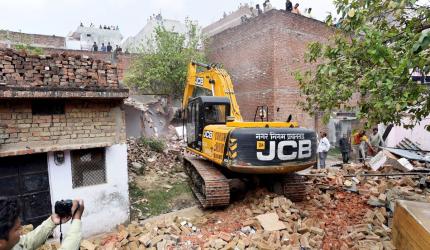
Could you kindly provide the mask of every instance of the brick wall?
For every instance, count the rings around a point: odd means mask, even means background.
[[[229,29],[213,37],[208,48],[210,62],[222,63],[229,73],[233,81],[236,95],[243,118],[249,121],[254,119],[255,112],[258,105],[269,105],[270,110],[269,113],[273,114],[273,106],[270,101],[274,99],[273,84],[273,55],[274,45],[272,41],[273,31],[270,19],[259,18],[252,19],[257,25],[245,24]]]
[[[34,97],[44,97],[49,98],[56,97],[80,97],[103,98],[109,97],[124,98],[128,96],[128,90],[119,84],[117,65],[112,64],[111,62],[93,58],[83,54],[75,54],[64,51],[60,54],[54,53],[47,55],[30,55],[23,51],[18,51],[10,49],[0,49],[0,98],[21,97],[31,98]],[[120,69],[121,74],[124,74],[123,69]]]
[[[65,48],[66,46],[65,41],[65,37],[55,36],[56,35],[48,36],[50,35],[28,34],[19,32],[15,32],[6,30],[0,30],[0,44],[27,44],[35,47],[50,48]]]
[[[87,56],[96,60],[108,61],[115,65],[117,69],[118,79],[121,83],[123,81],[125,74],[134,58],[138,55],[134,54],[125,54],[123,53],[114,55],[114,54],[109,52],[93,51],[77,50],[55,49],[49,48],[51,49],[44,49],[45,54],[59,54],[66,53],[73,56]]]
[[[316,20],[293,14],[285,11],[273,10],[252,19],[247,23],[227,30],[212,37],[208,47],[208,57],[212,63],[222,63],[231,75],[234,82],[235,90],[244,120],[253,120],[257,105],[269,105],[269,119],[274,120],[286,120],[289,114],[293,114],[293,119],[299,122],[302,126],[312,128],[321,128],[321,123],[319,118],[312,117],[300,109],[298,103],[300,97],[298,84],[294,78],[294,72],[314,66],[305,64],[303,58],[307,45],[312,41],[326,42],[333,33],[333,29]]]
[[[91,87],[110,88],[114,89],[119,87],[119,85],[116,66],[108,62],[91,58],[87,56],[77,56],[65,53],[61,54],[43,55],[29,55],[24,52],[20,52],[10,49],[0,50],[0,82],[4,82],[6,86],[33,87],[54,86],[67,88],[72,87]]]
[[[104,100],[66,100],[65,107],[65,113],[62,115],[32,115],[32,100],[21,100],[13,99],[5,101],[0,101],[0,157],[12,155],[18,155],[69,149],[76,149],[94,147],[102,147],[125,142],[125,122],[124,113],[119,107],[122,101]]]
[[[51,55],[54,54],[63,54],[65,53],[71,56],[87,56],[95,60],[108,61],[117,66],[118,80],[123,81],[126,72],[135,55],[136,54],[123,54],[114,55],[113,53],[97,51],[99,52],[80,50],[72,50],[66,49],[65,37],[31,34],[4,30],[0,30],[0,48],[8,48],[12,45],[21,44],[27,44],[35,47],[39,47],[44,49],[45,54]]]

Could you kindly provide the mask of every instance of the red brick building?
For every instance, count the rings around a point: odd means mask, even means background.
[[[319,130],[322,126],[320,121],[301,110],[298,104],[300,97],[298,82],[294,79],[294,73],[313,66],[304,63],[304,55],[310,42],[315,41],[326,42],[334,33],[334,29],[317,20],[279,10],[272,10],[257,17],[250,19],[248,22],[224,31],[210,38],[208,49],[210,63],[222,63],[231,75],[234,83],[236,95],[245,120],[253,120],[257,106],[266,104],[269,108],[269,119],[274,120],[286,120],[289,114],[293,114],[293,119],[299,122],[302,126]]]

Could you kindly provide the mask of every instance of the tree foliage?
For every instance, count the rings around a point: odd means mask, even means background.
[[[30,55],[42,55],[44,52],[43,48],[37,47],[32,46],[28,44],[19,44],[15,45],[15,47],[16,50],[25,52]]]
[[[428,4],[413,0],[334,0],[340,20],[337,25],[336,34],[327,45],[316,42],[311,43],[305,57],[306,62],[319,64],[316,69],[297,73],[296,78],[299,81],[302,93],[306,97],[303,105],[306,110],[312,113],[321,111],[327,114],[336,110],[353,110],[370,125],[381,123],[392,123],[401,125],[405,116],[410,117],[411,123],[402,125],[407,126],[420,121],[429,115],[430,111],[429,87],[412,80],[411,70],[417,68],[428,74],[430,69],[430,9]],[[327,18],[327,24],[332,25],[334,19],[330,14]],[[352,103],[355,96],[358,100],[358,104]]]
[[[138,56],[133,62],[126,75],[125,82],[130,86],[136,87],[144,93],[153,94],[167,94],[173,97],[179,97],[182,95],[186,78],[188,63],[192,60],[200,61],[204,59],[204,54],[200,49],[202,41],[198,25],[186,19],[186,24],[187,30],[185,34],[181,34],[167,29],[161,25],[156,28],[152,39],[149,39],[142,48]]]

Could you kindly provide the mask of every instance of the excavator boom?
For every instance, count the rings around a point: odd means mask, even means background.
[[[208,90],[212,92],[212,96],[223,97],[229,98],[231,107],[231,116],[233,116],[235,121],[243,121],[236,99],[234,91],[232,82],[228,73],[224,70],[219,68],[204,64],[195,62],[191,62],[188,66],[187,80],[183,99],[182,108],[185,109],[188,105],[188,103],[194,92],[196,87],[203,88]],[[200,72],[198,71],[198,67],[204,68],[205,70]]]

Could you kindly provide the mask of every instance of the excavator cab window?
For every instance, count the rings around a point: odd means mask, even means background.
[[[206,105],[204,108],[205,125],[216,124],[225,124],[226,122],[226,111],[227,109],[225,104],[219,105],[214,104],[210,105]]]
[[[187,145],[192,148],[196,150],[201,151],[202,145],[202,140],[203,132],[204,128],[208,125],[225,124],[230,113],[230,103],[227,98],[217,97],[198,97],[189,101],[188,106],[186,112],[186,117]]]

